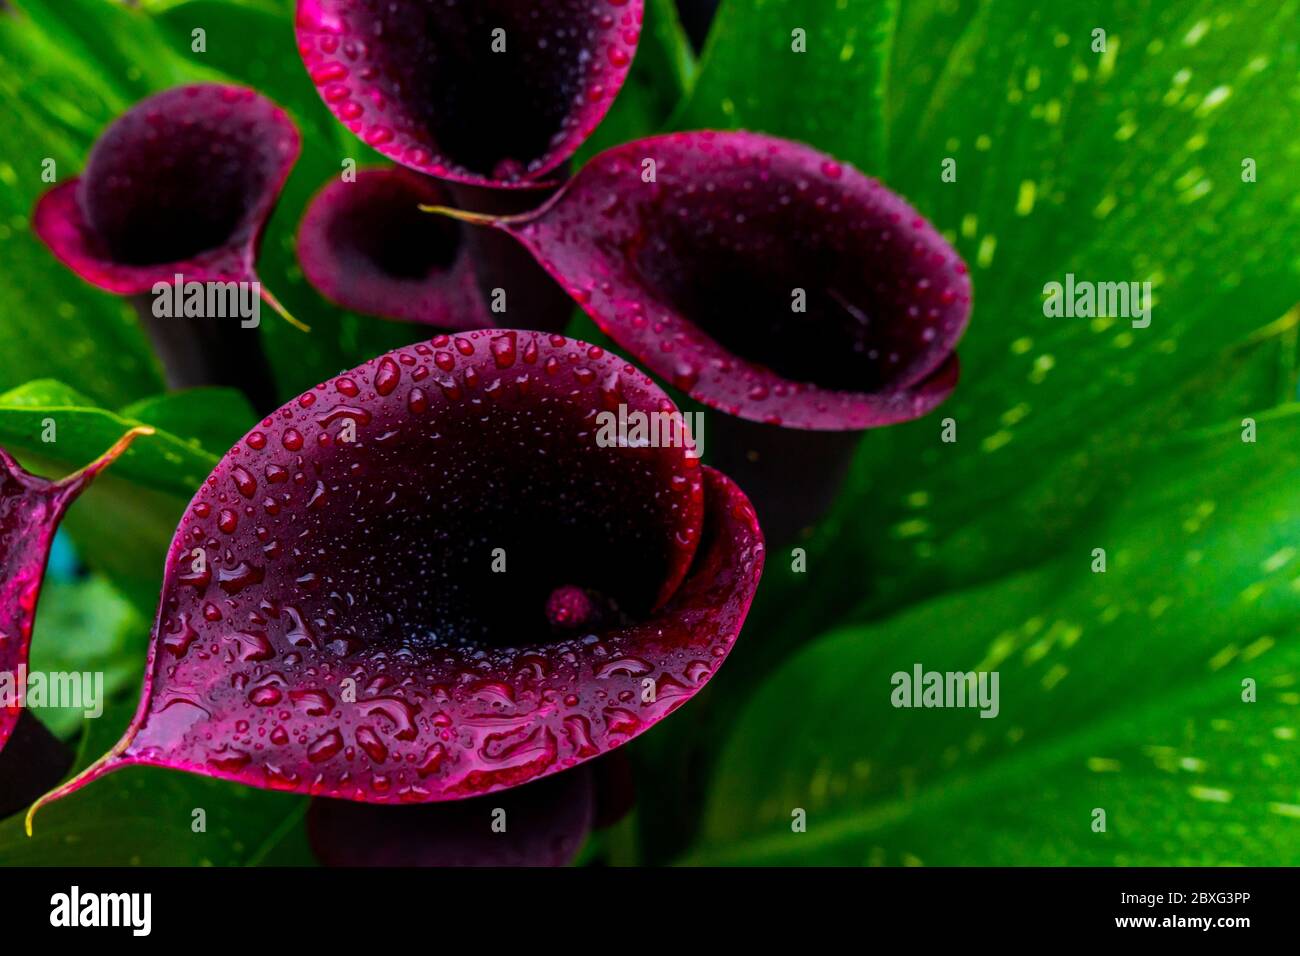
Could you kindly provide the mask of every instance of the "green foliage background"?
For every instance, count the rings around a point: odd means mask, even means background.
[[[957,394],[932,417],[865,436],[841,501],[806,543],[808,572],[793,573],[788,553],[773,551],[758,601],[732,658],[699,699],[632,745],[640,799],[634,816],[587,847],[584,860],[745,864],[1297,864],[1300,854],[1300,407],[1294,405],[1300,294],[1300,136],[1300,5],[1294,0],[1078,0],[726,0],[699,62],[688,51],[669,0],[648,0],[646,28],[629,83],[584,153],[668,128],[744,127],[804,140],[882,179],[936,223],[971,265],[977,297]],[[345,158],[376,160],[326,113],[295,54],[290,0],[15,0],[0,16],[0,305],[0,443],[48,474],[84,465],[134,422],[156,425],[72,510],[66,525],[95,576],[47,589],[37,623],[33,668],[105,670],[116,704],[100,721],[45,713],[55,731],[81,740],[82,763],[107,749],[131,713],[167,543],[190,493],[253,418],[241,398],[215,389],[163,395],[159,369],[128,309],[70,276],[28,232],[44,158],[54,158],[61,178],[78,172],[98,131],[138,98],[183,81],[227,79],[255,86],[290,110],[304,134],[304,151],[266,236],[260,275],[314,331],[262,324],[284,398],[425,332],[330,308],[302,281],[291,247],[303,205]],[[0,863],[306,864],[301,799],[155,769],[118,773],[45,811],[30,841],[14,817],[0,823]],[[889,675],[919,662],[930,670],[998,669],[1002,713],[893,710]],[[1119,318],[1057,319],[1042,315],[1042,285],[1070,273],[1095,281],[1151,280],[1157,304],[1147,330]],[[56,446],[38,441],[45,416],[60,422]],[[208,833],[190,832],[191,807],[207,809]],[[939,420],[956,420],[958,442],[941,443]],[[807,810],[807,833],[791,832],[791,809]],[[1107,573],[1091,573],[1093,548],[1107,550]],[[206,30],[206,53],[191,53],[191,30]],[[791,52],[793,29],[805,30],[807,53]],[[1241,441],[1245,417],[1257,421],[1257,442]],[[1091,829],[1096,807],[1107,810],[1107,832]],[[1244,679],[1257,683],[1258,701],[1242,702]],[[1093,52],[1093,30],[1106,30],[1106,53]],[[939,177],[947,158],[956,161],[956,182]],[[1242,181],[1245,158],[1256,162],[1257,181]]]

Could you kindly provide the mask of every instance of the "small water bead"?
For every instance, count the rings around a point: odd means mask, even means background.
[[[232,480],[239,493],[246,498],[250,498],[255,494],[257,487],[257,483],[253,476],[242,466],[236,466],[231,471]]]
[[[386,396],[392,393],[396,388],[401,376],[400,367],[391,357],[385,357],[380,362],[375,377],[374,383],[376,391],[380,396]]]
[[[515,364],[517,351],[516,336],[512,330],[499,335],[494,336],[491,341],[491,349],[496,367],[500,369],[506,369]]]

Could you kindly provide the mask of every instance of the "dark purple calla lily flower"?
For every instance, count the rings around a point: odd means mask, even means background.
[[[419,205],[445,202],[448,196],[438,182],[404,168],[359,170],[355,181],[332,180],[317,194],[304,216],[298,232],[298,255],[305,277],[325,297],[339,306],[372,315],[458,330],[491,327],[494,323],[476,283],[473,263],[459,223],[422,214]]]
[[[603,349],[556,335],[479,330],[389,353],[321,385],[269,416],[224,458],[193,499],[170,549],[140,708],[121,742],[88,771],[50,796],[61,796],[108,771],[134,763],[168,766],[266,787],[375,803],[437,802],[498,791],[577,765],[633,738],[689,699],[717,670],[740,630],[762,571],[763,544],[752,507],[730,479],[697,463],[680,413],[649,377]],[[602,441],[602,412],[657,416],[666,439],[656,444]]]
[[[297,39],[305,66],[327,105],[347,128],[384,155],[419,172],[463,183],[523,189],[540,184],[579,147],[604,116],[622,85],[635,52],[642,23],[643,0],[549,0],[545,3],[521,3],[516,0],[406,0],[400,4],[370,0],[297,0]]]
[[[153,431],[144,427],[132,430],[95,461],[70,476],[54,481],[27,473],[7,452],[0,448],[0,672],[4,685],[4,699],[0,701],[0,819],[25,807],[61,779],[74,759],[71,751],[22,706],[34,620],[49,551],[58,525],[70,504],[82,493],[96,475],[123,453],[135,437]]]
[[[95,143],[83,174],[54,187],[41,198],[34,213],[34,230],[56,256],[87,282],[122,296],[149,293],[157,282],[171,282],[177,273],[192,281],[253,281],[258,241],[299,152],[301,142],[293,123],[279,107],[251,90],[232,86],[205,84],[174,88],[141,101],[115,121]]]
[[[4,450],[0,448],[0,672],[11,677],[26,670],[36,608],[49,551],[58,525],[71,502],[82,493],[95,476],[121,455],[138,435],[153,433],[149,428],[137,428],[129,432],[98,459],[75,473],[56,481],[29,474]],[[22,711],[19,700],[0,702],[0,748],[4,747],[19,720]]]
[[[573,861],[594,823],[594,789],[590,765],[583,765],[503,792],[446,803],[398,807],[378,806],[343,800],[313,799],[307,818],[307,831],[314,855],[325,866],[362,867],[501,867],[561,867]]]
[[[174,388],[214,385],[237,387],[262,412],[275,405],[275,386],[255,329],[240,328],[248,316],[155,314],[154,289],[209,284],[208,289],[235,289],[242,306],[259,298],[297,327],[305,329],[258,280],[255,265],[261,236],[300,149],[300,138],[291,120],[277,105],[247,88],[201,83],[172,89],[142,100],[110,125],[93,147],[82,175],[57,185],[39,199],[33,215],[33,230],[58,258],[85,281],[107,291],[129,297],[162,362],[168,385]]]
[[[698,132],[673,134],[625,144],[597,156],[538,212],[506,218],[460,216],[489,223],[521,240],[611,338],[657,374],[711,407],[751,421],[800,429],[853,431],[910,420],[930,411],[953,391],[958,376],[954,348],[968,321],[971,297],[968,271],[958,255],[914,209],[879,183],[802,144],[751,133]]]
[[[741,483],[757,507],[770,541],[782,543],[808,528],[832,503],[862,430],[916,419],[934,409],[956,386],[959,367],[954,349],[970,317],[971,293],[968,269],[948,243],[907,203],[878,182],[802,144],[746,132],[675,133],[626,144],[599,155],[539,210],[519,215],[496,216],[437,209],[462,220],[489,224],[518,239],[614,340],[652,371],[723,415],[714,418],[708,443],[712,460]]]

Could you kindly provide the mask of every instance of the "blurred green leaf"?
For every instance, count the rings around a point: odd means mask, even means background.
[[[217,0],[227,6],[244,8],[274,15],[282,15],[287,12],[291,13],[297,0]],[[195,2],[195,0],[136,0],[138,6],[152,14],[162,14],[177,8],[184,8]]]
[[[0,16],[0,99],[5,105],[5,120],[0,129],[0,243],[8,267],[0,274],[0,299],[6,304],[0,322],[6,360],[0,370],[0,388],[8,388],[35,377],[52,376],[71,382],[96,399],[112,405],[161,389],[160,373],[131,311],[121,302],[79,281],[30,233],[28,220],[38,197],[51,186],[42,177],[46,160],[53,160],[59,181],[78,171],[92,137],[135,98],[147,67],[160,85],[171,80],[157,56],[142,57],[141,66],[129,59],[129,36],[120,51],[113,51],[110,39],[133,14],[107,3],[67,0],[56,8],[47,2],[24,0],[21,8]],[[112,56],[112,66],[93,60],[92,41],[102,54]]]
[[[58,580],[47,577],[43,585],[34,626],[29,669],[33,672],[89,672],[103,675],[102,703],[139,686],[150,625],[146,619],[100,576],[93,576],[75,581]],[[85,709],[47,707],[39,711],[39,719],[57,735],[68,738],[78,731],[86,720]]]
[[[704,840],[691,862],[962,865],[1273,864],[1300,859],[1300,753],[1296,749],[1300,639],[1300,517],[1293,490],[1300,485],[1300,405],[1258,415],[1258,444],[1245,443],[1239,424],[1170,444],[1146,462],[1131,489],[1095,527],[1070,539],[1048,565],[1002,581],[941,597],[878,624],[839,631],[814,643],[783,666],[749,702],[717,770],[706,815]],[[919,665],[929,672],[998,671],[1000,712],[984,720],[975,709],[895,709],[891,676]],[[807,833],[791,832],[794,808],[807,810]],[[1094,547],[1106,551],[1106,573],[1093,573]],[[1094,807],[1106,811],[1106,832],[1092,831]],[[1259,702],[1243,702],[1243,680],[1256,684]]]
[[[883,176],[887,133],[884,123],[886,69],[897,8],[897,0],[861,0],[810,4],[802,0],[724,0],[709,34],[691,97],[672,119],[673,129],[742,128],[807,142],[874,175]]]

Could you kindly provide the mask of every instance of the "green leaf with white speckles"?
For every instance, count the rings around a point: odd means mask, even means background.
[[[1294,491],[1300,484],[1300,405],[1257,415],[1258,442],[1245,443],[1239,424],[1171,443],[1089,529],[1071,538],[1055,560],[1022,575],[931,600],[881,623],[833,632],[791,659],[752,697],[719,764],[706,813],[704,838],[690,862],[983,865],[1296,864],[1300,858],[1300,517]],[[981,718],[978,709],[895,708],[893,674],[924,671],[998,672],[996,717]],[[792,811],[807,811],[807,832],[791,832]],[[1095,574],[1093,548],[1106,549],[1106,571]],[[1257,701],[1243,702],[1243,680],[1254,681]],[[1105,811],[1105,833],[1092,829],[1097,808]]]
[[[921,597],[1029,566],[1051,555],[1056,537],[1083,521],[1107,488],[1114,461],[1190,422],[1173,401],[1193,380],[1212,390],[1215,372],[1252,337],[1294,328],[1300,296],[1300,233],[1282,224],[1300,209],[1291,171],[1300,165],[1299,49],[1292,39],[1300,8],[1294,0],[1255,4],[1090,2],[1053,5],[925,1],[903,5],[893,46],[886,99],[890,133],[889,183],[947,233],[972,268],[975,302],[969,330],[961,343],[962,380],[952,398],[927,419],[867,434],[849,489],[809,552],[818,576],[783,583],[775,607],[800,599],[791,635],[814,633],[849,617],[862,621]],[[1151,326],[1136,329],[1128,317],[1061,318],[1044,315],[1044,286],[1069,274],[1090,282],[1152,282]],[[1195,396],[1200,425],[1224,420],[1237,398],[1203,391]],[[957,442],[941,442],[941,421],[954,419]],[[1093,29],[1106,29],[1106,52],[1093,53]],[[1289,383],[1255,400],[1269,403],[1295,384],[1292,364]],[[1244,158],[1256,161],[1257,182],[1242,181]],[[956,182],[940,178],[945,158],[956,161]]]
[[[141,676],[141,663],[147,650],[148,625],[145,618],[101,576],[91,575],[75,580],[46,577],[32,632],[40,637],[32,643],[29,670],[34,673],[89,672],[103,675],[101,706],[121,694],[135,691]],[[67,740],[84,727],[87,707],[47,707],[39,711],[38,717],[53,733]]]
[[[691,95],[671,120],[674,129],[741,128],[808,142],[874,175],[881,176],[886,158],[886,133],[883,121],[886,63],[897,7],[896,0],[859,0],[810,4],[803,0],[725,0],[712,27]]]
[[[1290,170],[1300,167],[1296,0],[1236,4],[1102,0],[1047,4],[1007,0],[909,0],[898,5],[892,31],[855,46],[855,67],[824,74],[831,101],[811,117],[792,101],[803,92],[799,73],[787,73],[782,44],[794,25],[826,24],[818,50],[831,50],[851,20],[888,24],[887,4],[861,0],[799,6],[778,0],[728,0],[703,61],[694,100],[678,118],[686,125],[742,125],[795,136],[851,160],[898,191],[945,232],[972,268],[975,308],[961,346],[962,379],[953,397],[927,419],[867,433],[838,505],[807,543],[807,572],[794,573],[789,554],[771,553],[758,597],[722,683],[638,746],[653,773],[674,775],[672,808],[648,815],[647,845],[658,847],[688,829],[705,787],[683,750],[706,762],[746,701],[742,692],[818,635],[836,627],[873,622],[937,595],[986,584],[1046,563],[1159,461],[1161,440],[1295,397],[1300,291],[1300,234],[1286,224],[1300,209]],[[1042,310],[1044,285],[1069,273],[1091,281],[1152,281],[1155,303],[1150,328],[1134,328],[1127,318],[1048,318]],[[880,157],[854,138],[872,127],[863,106],[880,100]],[[791,683],[786,686],[794,709],[816,692]],[[1242,182],[1242,159],[1255,160],[1258,181]],[[955,420],[957,442],[940,441],[946,418]],[[1092,52],[1095,29],[1106,30],[1106,52]],[[718,777],[739,809],[752,803]],[[956,181],[941,178],[946,159],[955,161]],[[726,767],[744,770],[734,753]]]

